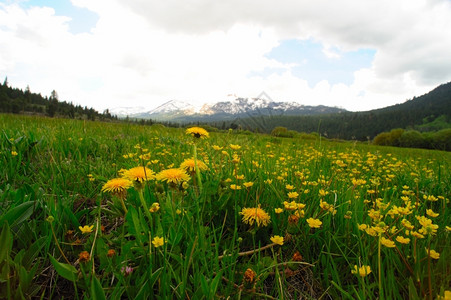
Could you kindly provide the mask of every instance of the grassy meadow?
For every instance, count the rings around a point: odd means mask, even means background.
[[[451,152],[371,146],[367,143],[335,142],[308,135],[288,139],[233,131],[206,133],[202,130],[166,128],[160,125],[146,126],[7,115],[0,115],[1,132],[0,145],[0,299],[346,299],[440,299],[451,295],[451,217],[449,200],[451,196]]]

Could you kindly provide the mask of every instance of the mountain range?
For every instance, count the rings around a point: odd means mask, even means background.
[[[198,107],[186,102],[174,100],[169,101],[151,110],[146,111],[133,108],[116,108],[110,109],[110,113],[121,118],[125,117],[141,119],[150,119],[158,121],[184,122],[201,121],[205,122],[212,121],[222,121],[255,116],[307,115],[312,115],[338,113],[346,112],[346,110],[337,107],[319,106],[310,106],[304,105],[294,102],[277,102],[270,100],[263,92],[262,97],[252,98],[246,98],[231,96],[228,97],[227,101],[223,101],[211,104],[204,104]]]

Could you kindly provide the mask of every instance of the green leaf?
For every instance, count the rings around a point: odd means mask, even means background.
[[[0,236],[0,263],[4,261],[9,255],[7,255],[11,252],[13,239],[10,230],[10,228],[7,222],[5,222]]]
[[[33,212],[33,209],[34,201],[29,201],[21,204],[11,209],[1,217],[0,218],[0,224],[4,223],[6,220],[10,225],[12,227],[18,225],[25,221],[30,217]]]
[[[77,271],[74,266],[67,264],[58,262],[50,253],[49,257],[52,264],[59,275],[66,279],[70,281],[75,282],[77,278]]]
[[[91,295],[93,300],[101,300],[106,299],[106,297],[103,289],[100,283],[100,282],[96,276],[93,276],[91,283]]]
[[[414,283],[412,278],[410,276],[408,289],[409,291],[409,299],[421,299],[418,295],[417,290]]]
[[[211,283],[210,287],[210,291],[209,296],[210,294],[210,299],[213,299],[219,285],[220,279],[221,281],[222,273],[222,269],[215,277]]]

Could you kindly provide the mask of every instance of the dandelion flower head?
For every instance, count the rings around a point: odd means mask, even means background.
[[[170,168],[172,169],[167,169],[160,172],[156,175],[156,179],[159,181],[165,181],[169,184],[179,185],[180,184],[190,179],[190,177],[184,170],[177,168]]]
[[[191,173],[195,172],[195,165],[197,164],[199,171],[204,171],[208,169],[207,165],[202,161],[198,160],[195,162],[193,158],[188,158],[190,159],[186,159],[181,163],[180,168],[186,171],[187,172]]]
[[[102,188],[102,192],[109,192],[113,194],[117,194],[120,195],[125,193],[127,189],[131,187],[133,184],[130,180],[123,178],[115,178],[108,181],[104,184]]]
[[[142,183],[145,181],[147,181],[151,180],[155,178],[155,173],[151,170],[148,168],[141,166],[137,167],[135,167],[124,171],[123,170],[122,177],[129,180],[133,182]]]
[[[259,204],[258,207],[248,208],[243,208],[241,212],[240,213],[243,217],[243,222],[247,224],[252,225],[256,223],[258,227],[263,226],[267,226],[270,222],[270,217],[264,210],[260,208]]]
[[[186,134],[188,134],[196,138],[207,138],[209,137],[209,133],[203,128],[199,127],[191,127],[186,130]]]

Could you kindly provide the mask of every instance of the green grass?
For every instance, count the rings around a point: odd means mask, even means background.
[[[209,138],[196,140],[181,129],[166,128],[160,125],[146,126],[5,115],[0,115],[2,129],[0,142],[0,299],[38,297],[44,299],[76,298],[201,299],[296,299],[302,297],[313,299],[357,298],[362,299],[435,298],[449,288],[451,277],[449,230],[450,168],[451,154],[446,152],[373,146],[366,143],[331,142],[324,139],[283,139],[265,135],[211,132]],[[169,168],[177,168],[186,158],[192,158],[195,144],[198,158],[207,164],[209,170],[201,172],[200,179],[193,174],[187,185],[172,186],[157,180],[147,181],[142,190],[132,187],[124,200],[125,212],[118,197],[101,191],[106,181],[120,176],[121,170],[144,165],[156,173]],[[240,213],[243,208],[255,208],[259,206],[271,217],[268,226],[248,225]],[[370,266],[371,273],[363,277],[351,273],[355,266]],[[395,247],[389,248],[379,244],[380,236],[394,241]],[[305,204],[303,208],[288,210],[283,201]],[[429,259],[425,247],[440,252],[440,259]],[[428,225],[423,216],[439,227],[433,234],[426,233]],[[273,244],[270,238],[275,235],[284,236],[284,245]],[[320,228],[310,228],[307,221],[311,218],[322,221]],[[78,226],[93,226],[92,233],[82,234]],[[144,209],[157,202],[161,208],[154,213]],[[402,219],[407,220],[415,227],[407,234]],[[410,238],[408,245],[395,241],[398,235]],[[155,237],[162,237],[166,242],[157,248],[153,243]],[[89,261],[80,261],[84,250],[89,254]],[[429,209],[440,215],[432,218],[425,213]],[[289,191],[299,193],[298,197],[289,200]],[[251,187],[245,188],[244,182],[253,182]],[[234,151],[229,144],[242,146]],[[278,215],[275,208],[284,208]]]

